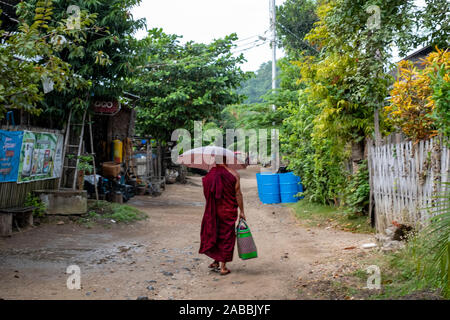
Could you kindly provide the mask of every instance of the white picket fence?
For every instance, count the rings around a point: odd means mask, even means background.
[[[450,151],[439,137],[414,144],[410,141],[405,141],[397,135],[387,138],[381,146],[376,147],[371,144],[369,151],[369,161],[371,186],[375,208],[375,218],[377,231],[383,233],[386,228],[391,225],[393,221],[413,226],[418,229],[423,228],[434,214],[433,206],[437,203],[436,196],[444,192],[446,187],[441,182],[449,181],[449,171]]]

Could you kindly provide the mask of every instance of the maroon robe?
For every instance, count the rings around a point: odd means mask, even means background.
[[[236,237],[235,232],[235,225],[238,213],[237,209],[238,205],[236,197],[236,188],[237,178],[224,167],[220,166],[213,168],[203,179],[203,189],[206,200],[206,205],[201,228],[201,241],[199,253],[205,254],[216,261],[223,262],[227,262],[232,261]]]

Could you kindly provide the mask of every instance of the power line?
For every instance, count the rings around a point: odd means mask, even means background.
[[[250,47],[242,49],[232,52],[232,54],[240,53],[248,51],[253,49],[259,47],[268,43],[268,40],[266,40],[259,44],[256,44]]]
[[[320,53],[316,48],[311,45],[306,41],[303,39],[302,39],[296,34],[282,24],[280,22],[276,21],[276,25],[280,26],[283,30],[289,33],[295,37],[298,40],[304,44],[318,53]],[[286,18],[285,16],[281,14],[284,18]]]
[[[261,35],[256,35],[246,38],[237,40],[235,43],[237,43],[252,39],[257,37],[261,37]],[[266,30],[263,34],[264,35],[270,30]]]
[[[258,42],[261,41],[266,41],[267,39],[268,38],[264,37],[265,33],[262,35],[257,35],[258,39],[242,44],[238,44],[237,43],[236,48],[241,48],[246,47],[253,44]],[[267,34],[267,31],[266,32]]]
[[[13,18],[10,16],[4,11],[2,11],[1,14],[4,15],[10,20],[16,23],[20,23],[19,22],[18,20]]]
[[[11,3],[7,3],[5,2],[0,0],[0,3],[4,4],[13,8],[15,8],[15,5],[9,4]]]
[[[232,51],[240,50],[245,49],[249,47],[251,47],[257,44],[261,41],[268,41],[263,39],[259,39],[257,40],[256,40],[250,43],[248,43],[244,45],[235,47]]]
[[[260,35],[256,35],[246,38],[237,40],[235,43],[237,43],[245,41],[258,37]]]
[[[260,39],[256,39],[258,40],[254,40],[254,41],[239,45],[234,45],[236,46],[232,49],[234,50],[244,48],[255,44],[256,43],[257,43],[262,40]]]

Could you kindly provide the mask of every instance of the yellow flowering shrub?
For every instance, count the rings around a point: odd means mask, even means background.
[[[447,71],[444,78],[448,83],[449,79],[448,71],[450,67],[450,52],[437,49],[437,51],[432,53],[426,58],[422,60],[422,64],[425,68],[421,71],[410,61],[401,61],[399,64],[399,76],[397,80],[394,84],[391,92],[390,105],[384,108],[389,122],[398,127],[409,137],[415,141],[423,139],[429,139],[437,134],[435,119],[433,114],[436,107],[436,103],[433,98],[433,93],[432,80],[439,71],[443,69]]]

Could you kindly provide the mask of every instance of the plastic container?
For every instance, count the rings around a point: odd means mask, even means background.
[[[258,173],[257,175],[256,173],[257,185],[259,199],[261,199],[261,193],[262,187],[261,180],[260,176],[262,175]]]
[[[280,195],[282,203],[294,203],[299,202],[300,198],[295,196],[300,192],[303,192],[303,188],[301,184],[301,178],[296,176],[291,172],[290,173],[278,174],[280,182]]]
[[[281,202],[280,191],[279,178],[279,174],[275,174],[257,173],[258,188],[258,192],[261,202],[265,204],[277,204]]]
[[[115,163],[122,163],[123,161],[123,142],[119,140],[114,140],[113,143],[113,151],[114,149],[113,155],[114,153],[113,159]]]

